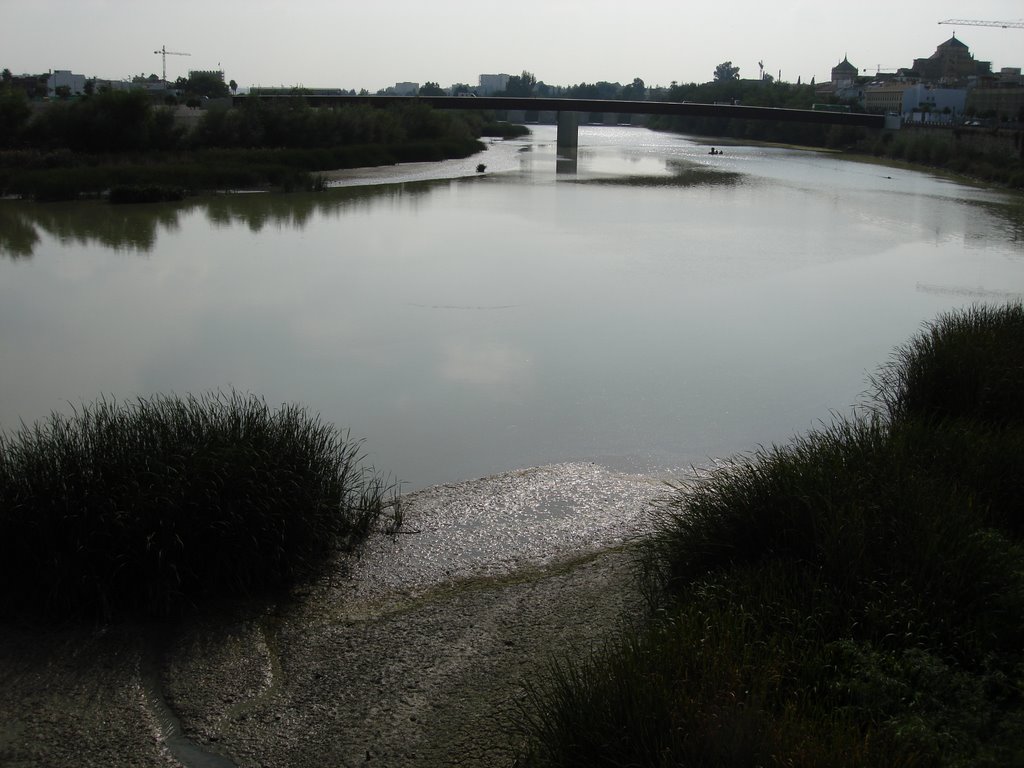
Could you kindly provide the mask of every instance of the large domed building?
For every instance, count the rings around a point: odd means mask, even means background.
[[[858,68],[849,62],[848,57],[845,55],[842,61],[832,68],[831,73],[831,83],[837,88],[845,87],[853,84],[859,73]]]
[[[992,75],[991,62],[976,61],[970,52],[968,46],[957,38],[954,33],[953,37],[939,45],[933,55],[927,58],[914,59],[913,71],[922,81],[949,84],[964,81],[973,76]]]

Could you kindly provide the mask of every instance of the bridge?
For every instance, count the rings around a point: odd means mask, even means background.
[[[365,104],[382,107],[397,104],[421,103],[444,110],[544,111],[557,113],[557,147],[562,148],[578,147],[579,114],[599,113],[715,117],[745,120],[797,122],[821,125],[855,126],[878,129],[899,127],[899,119],[875,114],[685,102],[640,101],[528,97],[422,96],[338,95],[304,94],[300,91],[292,95],[270,95],[258,94],[233,97],[233,104],[237,106],[249,99],[271,102],[301,98],[312,107],[335,107],[350,104]]]

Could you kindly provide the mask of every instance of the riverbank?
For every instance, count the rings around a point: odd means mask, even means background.
[[[356,416],[355,430],[386,446],[373,461],[420,479],[471,477],[546,458],[647,458],[641,451],[691,449],[698,460],[780,440],[852,400],[863,388],[863,376],[932,311],[984,294],[1021,292],[1019,220],[991,214],[1004,198],[910,173],[872,173],[826,158],[760,149],[726,154],[752,171],[734,186],[642,191],[560,182],[553,139],[523,155],[523,174],[487,174],[472,181],[314,195],[236,195],[212,201],[210,207],[160,206],[163,218],[147,251],[104,250],[129,230],[113,227],[103,249],[103,224],[138,212],[97,204],[17,205],[49,218],[32,259],[0,260],[9,332],[4,404],[14,416],[99,391],[125,391],[146,382],[187,391],[203,383],[234,380],[268,392],[274,400],[301,396],[338,423]],[[592,142],[610,133],[634,137],[641,148],[580,151],[582,174],[668,175],[680,156],[702,165],[707,151],[675,138],[663,153],[642,148],[655,137],[637,129],[595,129]],[[447,531],[470,551],[494,541],[484,527],[459,525],[465,511],[492,512],[496,521],[527,505],[476,504],[453,500]],[[219,675],[238,686],[218,693],[243,707],[272,689],[274,664],[254,664],[256,679],[218,660]],[[347,712],[344,688],[314,700],[306,727]],[[241,628],[241,658],[274,659],[268,642]],[[63,227],[62,211],[74,209],[90,224],[88,240]],[[536,518],[560,515],[561,504],[542,507],[523,491]],[[79,702],[110,701],[123,693],[97,694],[88,688]],[[759,225],[743,239],[726,237],[760,216]],[[363,722],[380,731],[391,721],[367,715]],[[79,368],[111,372],[102,379],[82,377]],[[237,231],[244,245],[235,254],[228,235]],[[535,322],[541,343],[521,332]],[[422,533],[400,538],[404,546],[424,540]],[[514,528],[528,528],[532,519],[517,515]],[[381,375],[360,377],[382,361]],[[46,664],[32,672],[42,687]],[[19,339],[19,326],[37,331]],[[161,718],[147,715],[156,733]],[[111,278],[89,282],[92,272]]]
[[[575,647],[583,655],[614,637],[623,616],[637,616],[642,606],[634,577],[632,543],[648,528],[647,505],[664,487],[642,476],[608,472],[594,466],[567,463],[421,491],[406,497],[406,532],[395,538],[375,536],[350,580],[335,574],[276,608],[248,615],[235,609],[175,628],[124,624],[101,628],[40,631],[6,628],[0,637],[0,760],[6,766],[157,766],[373,764],[392,766],[510,766],[522,746],[514,726],[525,683],[544,679],[548,660]]]
[[[955,150],[955,131],[916,132],[920,129],[907,129],[876,140],[866,141],[844,147],[832,147],[774,141],[762,141],[683,134],[702,146],[719,147],[759,146],[822,153],[855,162],[914,171],[923,171],[964,184],[1019,192],[1024,190],[1024,163],[1013,156],[1012,139],[994,145],[996,152],[968,149],[962,153]]]
[[[651,601],[662,606],[649,623],[604,655],[563,661],[555,685],[530,698],[532,749],[522,766],[775,764],[849,766],[1017,764],[1021,753],[1024,554],[1019,508],[1023,470],[1024,310],[1019,302],[999,307],[976,307],[943,315],[898,350],[875,379],[870,413],[812,431],[783,446],[764,448],[692,484],[679,487],[647,549]]]
[[[0,196],[20,196],[42,201],[72,200],[82,196],[103,196],[116,189],[112,202],[148,202],[177,199],[198,192],[231,189],[320,189],[324,183],[318,171],[464,158],[484,150],[480,138],[521,136],[527,129],[498,122],[481,112],[443,112],[419,103],[380,108],[353,105],[333,110],[313,110],[301,98],[273,104],[254,101],[241,108],[211,108],[186,125],[176,120],[173,110],[153,106],[143,92],[110,92],[70,102],[56,102],[35,113],[26,108],[0,139]]]
[[[0,195],[32,198],[41,202],[72,200],[82,197],[102,197],[114,189],[124,190],[129,199],[131,189],[176,192],[165,199],[176,199],[206,191],[229,190],[272,190],[283,191],[312,190],[321,188],[328,175],[320,171],[387,166],[410,162],[436,162],[448,159],[469,157],[485,150],[485,145],[476,138],[457,141],[421,142],[402,144],[359,145],[317,150],[289,149],[225,149],[190,152],[159,153],[122,157],[53,153],[0,153]],[[138,202],[153,202],[150,198]]]

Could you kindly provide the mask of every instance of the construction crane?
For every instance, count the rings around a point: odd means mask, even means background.
[[[999,27],[1004,29],[1011,28],[1024,29],[1024,21],[992,21],[959,19],[948,19],[943,21],[939,21],[938,24],[969,26]]]
[[[162,78],[163,82],[167,82],[166,73],[166,55],[174,55],[189,56],[192,54],[171,51],[167,51],[165,46],[162,46],[160,50],[154,51],[154,54],[158,54],[162,55],[162,61],[163,65],[162,72]]]

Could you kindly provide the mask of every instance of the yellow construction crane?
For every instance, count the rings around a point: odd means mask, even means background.
[[[1013,28],[1024,29],[1024,22],[1020,21],[991,21],[960,19],[948,19],[943,21],[939,21],[938,24],[969,26],[979,26],[1007,28]]]
[[[165,46],[162,46],[160,50],[154,51],[154,54],[158,54],[162,55],[162,61],[163,65],[162,72],[162,80],[166,83],[166,55],[174,55],[189,56],[192,54],[171,51],[167,51]]]

